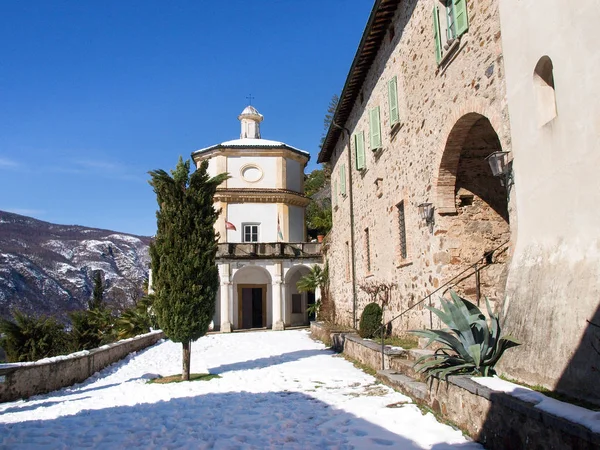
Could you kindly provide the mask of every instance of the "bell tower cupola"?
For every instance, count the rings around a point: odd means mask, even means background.
[[[261,139],[260,130],[260,124],[263,120],[263,117],[253,106],[249,105],[242,112],[238,117],[241,123],[241,130],[240,139]]]

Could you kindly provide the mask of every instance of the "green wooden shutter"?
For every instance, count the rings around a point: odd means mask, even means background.
[[[346,182],[345,165],[341,165],[340,170],[340,191],[341,195],[346,195]]]
[[[456,37],[460,36],[465,33],[468,29],[468,25],[467,4],[466,0],[453,0],[454,4],[453,9],[455,21],[455,25]]]
[[[434,6],[433,11],[433,26],[434,30],[435,48],[435,55],[437,64],[439,65],[441,61],[442,57],[441,49],[442,47],[439,22],[438,10],[437,6]]]
[[[380,118],[379,110],[379,106],[370,110],[370,138],[371,150],[380,149],[382,146],[381,141]]]
[[[397,87],[397,78],[395,75],[388,83],[389,111],[390,109],[390,126],[392,126],[399,122],[398,104]]]
[[[337,206],[337,198],[338,186],[338,182],[339,181],[335,180],[334,187],[333,204],[334,207]]]
[[[361,170],[365,168],[365,161],[364,138],[364,134],[361,130],[361,132],[355,134],[354,137],[355,150],[356,168],[357,170]]]

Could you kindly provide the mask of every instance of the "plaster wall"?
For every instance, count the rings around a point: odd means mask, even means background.
[[[242,243],[243,224],[250,223],[260,224],[259,231],[259,242],[277,242],[277,205],[269,203],[231,203],[227,205],[227,220],[236,226],[237,230],[227,230],[227,242],[234,243]]]
[[[289,242],[306,242],[305,233],[305,216],[304,218],[305,211],[303,207],[293,206],[288,206],[289,222]]]
[[[277,160],[283,159],[279,157],[241,157],[227,156],[227,170],[232,178],[227,181],[227,188],[277,188],[278,166]],[[260,167],[262,174],[262,178],[255,182],[246,181],[242,176],[242,170],[248,165]]]
[[[332,191],[339,194],[332,201],[334,226],[329,238],[330,293],[335,302],[339,323],[352,326],[354,311],[350,262],[353,246],[356,260],[356,320],[370,299],[358,286],[371,282],[392,282],[398,287],[392,291],[390,305],[385,314],[386,320],[414,305],[511,234],[506,220],[498,220],[498,214],[480,202],[482,196],[475,192],[472,204],[462,206],[452,178],[450,189],[443,190],[446,179],[439,169],[449,142],[454,147],[463,145],[463,141],[452,136],[460,127],[464,128],[462,138],[475,122],[464,119],[486,117],[493,132],[484,139],[494,138],[499,149],[510,151],[510,131],[506,104],[498,4],[492,0],[468,1],[469,31],[462,36],[457,51],[439,67],[436,62],[432,22],[433,1],[401,1],[392,23],[393,33],[388,32],[366,78],[361,92],[345,125],[352,134],[363,131],[365,139],[365,170],[356,170],[354,142],[348,157],[348,136],[342,132],[332,156]],[[422,304],[393,323],[392,333],[401,334],[409,329],[439,325]],[[369,111],[377,105],[380,109],[382,150],[374,153],[370,147]],[[392,128],[389,117],[388,81],[395,76],[397,80],[400,125]],[[504,269],[498,264],[489,275],[488,289],[483,292],[494,300],[502,297]],[[436,209],[432,232],[419,216],[418,204],[430,201]],[[407,250],[406,258],[401,255],[398,206],[402,201],[404,206]],[[353,189],[355,242],[352,247],[350,229],[350,183]],[[466,280],[456,288],[473,295],[472,280]],[[497,194],[502,189],[498,179],[492,179],[488,187]],[[341,166],[346,172],[346,195],[341,194]],[[367,249],[365,228],[369,230],[370,270],[367,266]],[[465,179],[478,176],[479,168],[475,171],[464,170]],[[437,296],[431,300],[433,305],[438,303]]]
[[[502,362],[502,369],[530,384],[539,384],[600,402],[600,392],[590,380],[598,378],[598,356],[591,348],[600,336],[586,321],[600,323],[600,208],[596,207],[600,199],[600,177],[596,174],[600,163],[600,86],[596,79],[600,69],[600,54],[597,50],[598,3],[593,0],[584,0],[567,4],[560,0],[525,2],[514,0],[500,0],[500,6],[508,102],[511,123],[516,202],[519,210],[519,230],[507,287],[506,312],[506,330],[521,340],[525,345],[511,351]],[[556,117],[543,125],[540,120],[538,89],[534,80],[534,68],[543,55],[552,60],[555,89]],[[543,7],[543,20],[540,20],[539,9]]]
[[[294,159],[286,158],[286,189],[291,190],[297,192],[304,192],[303,186],[304,170],[304,165]]]

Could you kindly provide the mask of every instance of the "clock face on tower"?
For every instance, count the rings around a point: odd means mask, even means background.
[[[263,173],[261,169],[256,165],[246,165],[241,168],[241,175],[244,180],[252,183],[257,182],[262,179]]]

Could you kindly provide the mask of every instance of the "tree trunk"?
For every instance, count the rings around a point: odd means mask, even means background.
[[[182,377],[182,381],[189,381],[190,377],[190,370],[191,348],[191,344],[188,340],[188,342],[182,342],[183,350],[183,358]]]

